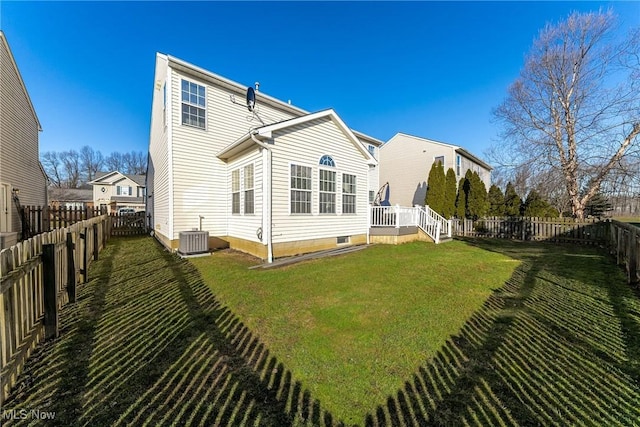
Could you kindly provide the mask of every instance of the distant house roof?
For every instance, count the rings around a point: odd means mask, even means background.
[[[55,188],[48,188],[48,197],[50,201],[65,202],[89,202],[93,201],[93,190],[81,189]]]
[[[124,203],[134,203],[143,204],[144,202],[144,198],[142,197],[137,197],[117,196],[113,196],[109,199],[112,201]]]
[[[97,185],[102,184],[108,184],[110,185],[115,183],[126,177],[127,178],[135,182],[138,186],[145,187],[146,179],[146,175],[124,174],[118,171],[113,171],[109,172],[97,172],[94,179],[88,183]]]

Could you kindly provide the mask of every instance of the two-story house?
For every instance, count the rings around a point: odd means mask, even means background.
[[[377,151],[383,142],[353,130],[331,109],[311,113],[258,91],[171,56],[158,53],[156,59],[147,179],[147,209],[156,238],[170,249],[178,249],[180,232],[196,229],[209,232],[209,247],[230,246],[268,260],[273,258],[366,242],[368,230],[368,205],[378,188]]]
[[[89,182],[93,187],[93,206],[105,209],[108,213],[117,212],[123,209],[132,209],[137,212],[145,210],[146,189],[145,185],[146,175],[126,175],[117,171],[107,172],[108,173],[98,172],[94,180]]]
[[[380,180],[382,184],[388,183],[388,189],[382,197],[387,204],[407,206],[424,205],[427,188],[427,181],[431,167],[434,162],[442,162],[445,172],[450,168],[454,169],[458,182],[470,170],[477,172],[487,188],[491,185],[491,173],[492,167],[473,154],[459,146],[401,133],[397,134],[381,147],[379,160],[380,174]]]
[[[1,108],[0,119],[0,249],[13,245],[20,239],[23,225],[19,205],[47,206],[47,178],[39,159],[39,133],[42,129],[34,108],[4,33],[0,30],[0,104]]]

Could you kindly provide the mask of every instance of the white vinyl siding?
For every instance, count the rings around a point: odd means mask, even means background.
[[[290,191],[290,210],[291,214],[307,214],[311,213],[312,195],[312,167],[309,167],[291,164]]]
[[[147,211],[151,216],[151,225],[155,234],[163,236],[167,239],[171,239],[172,234],[171,211],[171,187],[170,142],[169,134],[172,128],[172,124],[170,120],[172,107],[170,70],[168,68],[166,58],[161,55],[156,55],[156,69],[155,80],[163,83],[165,90],[161,92],[157,85],[154,89],[152,100],[151,126],[149,150],[149,161],[147,179]],[[94,201],[95,197],[95,185],[94,187]]]
[[[19,190],[19,198],[22,205],[30,205],[43,206],[47,204],[47,181],[39,165],[38,130],[38,121],[31,108],[29,96],[22,84],[21,78],[13,64],[19,69],[20,64],[15,64],[13,56],[5,44],[3,35],[0,41],[0,103],[2,107],[0,115],[1,142],[0,167],[0,182],[6,185]],[[14,210],[10,216],[11,225],[6,226],[13,231],[21,231],[19,216],[11,199],[11,189],[9,189],[9,202]]]
[[[255,148],[237,157],[230,161],[228,166],[230,170],[236,170],[240,171],[240,209],[241,215],[228,215],[228,235],[233,237],[240,238],[251,241],[259,242],[258,233],[262,226],[262,221],[263,183],[262,163],[260,150]],[[247,172],[252,169],[253,171],[253,212],[249,212],[249,208],[246,203],[246,194],[244,185],[249,183],[247,181]],[[228,208],[230,213],[231,207]]]
[[[185,75],[174,69],[171,73],[173,86],[179,88],[181,79],[186,77],[195,82],[206,86],[206,115],[207,127],[205,131],[189,126],[181,126],[180,99],[180,89],[171,91],[170,101],[175,106],[172,110],[173,135],[172,142],[173,189],[175,196],[173,206],[174,226],[172,239],[178,239],[179,233],[199,226],[199,216],[202,216],[203,230],[209,231],[211,236],[222,236],[231,235],[255,240],[261,218],[255,218],[256,223],[242,222],[229,218],[231,210],[229,193],[230,181],[229,170],[239,166],[236,159],[228,164],[216,157],[216,154],[247,132],[249,126],[256,126],[260,122],[247,122],[246,107],[235,105],[229,100],[232,94],[237,98],[244,97],[244,92],[239,91],[235,92]],[[260,110],[262,115],[274,121],[289,119],[292,115],[262,103]],[[255,201],[256,211],[261,202],[261,191],[256,187]],[[256,162],[255,183],[260,180]]]
[[[273,133],[274,142],[271,149],[273,154],[273,190],[272,197],[273,239],[274,243],[321,238],[336,238],[340,236],[349,236],[367,234],[367,193],[369,169],[364,155],[330,118],[326,117],[277,131]],[[302,165],[311,169],[311,200],[318,200],[320,187],[319,180],[319,159],[325,154],[329,146],[336,166],[336,194],[342,194],[342,173],[356,176],[356,214],[342,215],[339,204],[334,215],[321,215],[318,204],[312,203],[310,215],[294,215],[290,214],[291,164]]]

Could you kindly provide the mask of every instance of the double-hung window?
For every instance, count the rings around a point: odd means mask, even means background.
[[[342,176],[342,192],[343,190],[342,199],[342,213],[351,214],[356,213],[356,175],[344,174]]]
[[[206,124],[205,120],[206,112],[205,87],[183,79],[181,82],[182,120],[182,124],[196,127],[204,129]]]
[[[292,214],[311,214],[312,183],[312,168],[310,167],[292,164],[290,168],[290,209]]]
[[[337,172],[323,169],[319,169],[319,213],[324,214],[329,214],[336,213],[336,173]]]
[[[232,214],[240,214],[240,169],[234,169],[231,174],[231,180],[232,202]]]
[[[248,165],[243,168],[244,178],[244,214],[254,214],[254,167],[253,163]]]
[[[456,157],[456,175],[459,176],[461,175],[461,157],[462,156],[458,155]]]

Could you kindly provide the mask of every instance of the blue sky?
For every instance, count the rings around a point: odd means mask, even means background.
[[[401,131],[459,145],[481,156],[498,136],[498,125],[492,122],[491,110],[501,102],[510,83],[517,77],[525,55],[539,30],[548,22],[557,22],[574,10],[591,11],[610,7],[618,14],[621,30],[640,25],[640,2],[283,2],[18,2],[0,1],[0,24],[11,47],[43,127],[40,137],[40,151],[60,151],[89,145],[106,155],[113,151],[147,150],[155,52],[170,54],[245,85],[260,81],[260,91],[312,112],[333,107],[350,127],[385,141]]]

